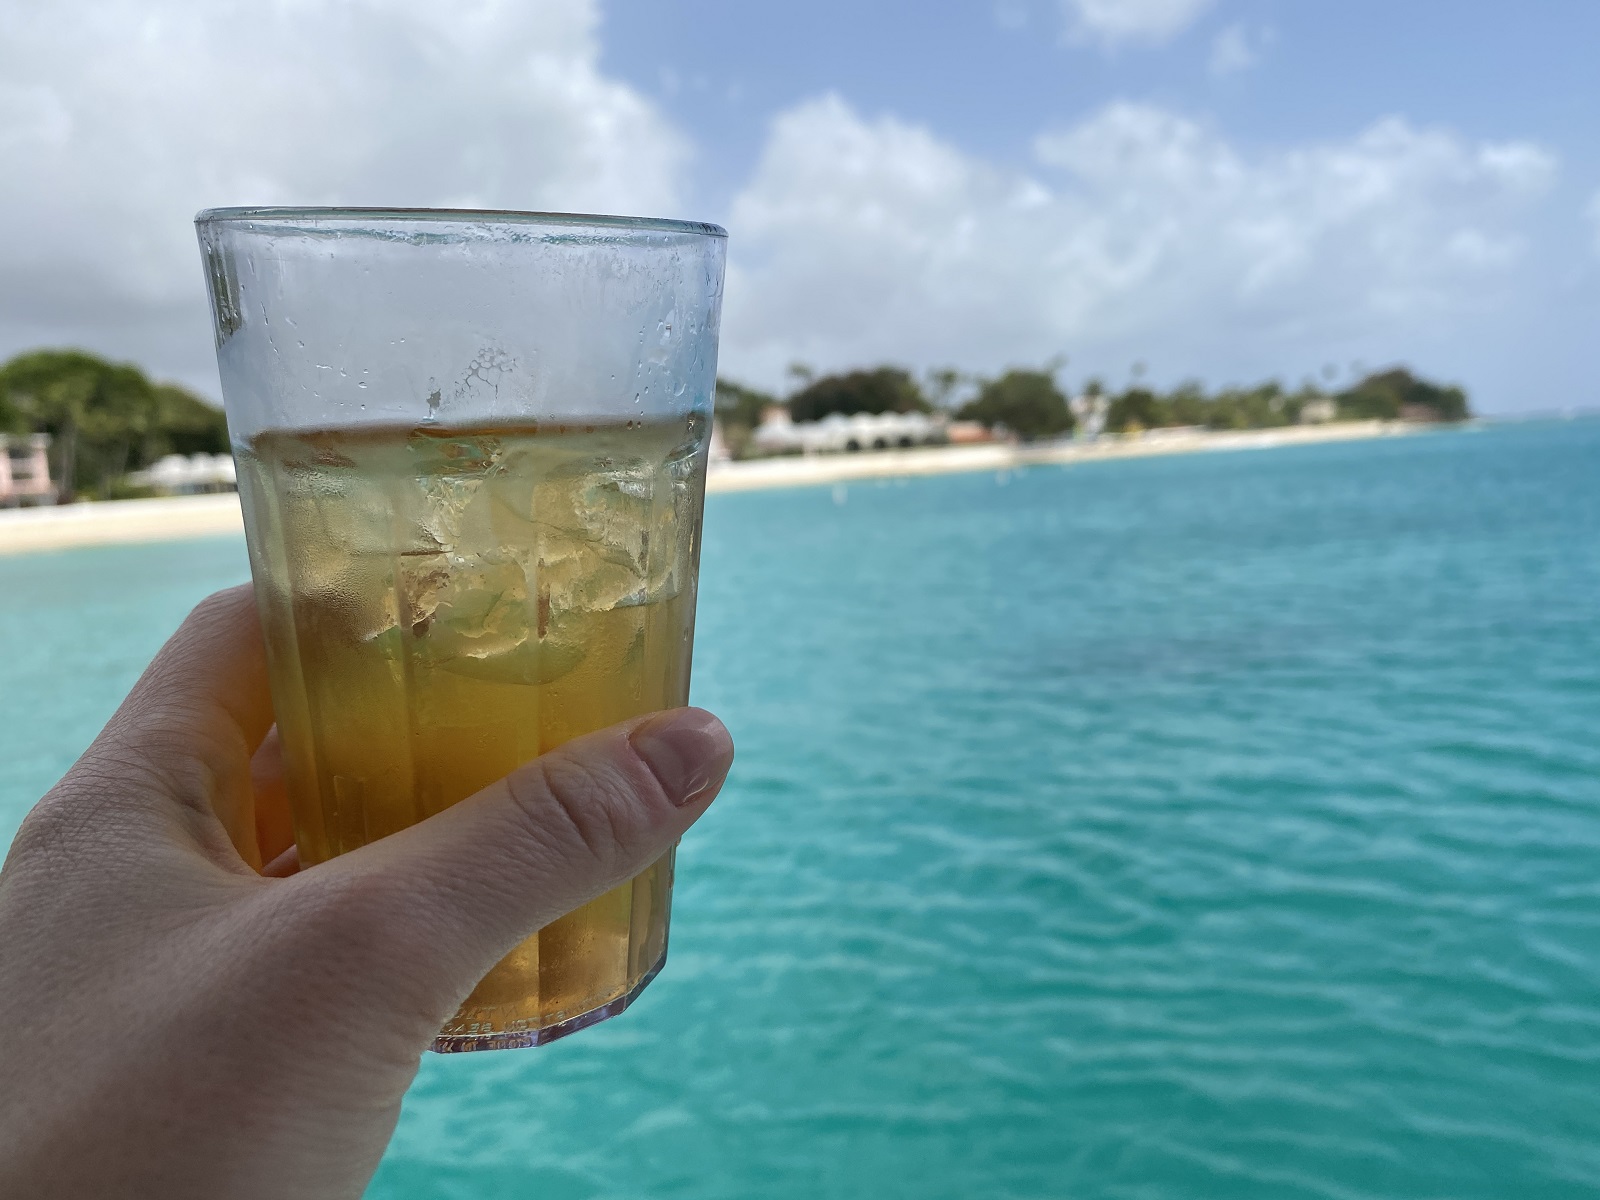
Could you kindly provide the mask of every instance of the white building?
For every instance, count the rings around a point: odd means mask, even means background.
[[[179,454],[166,455],[145,470],[129,475],[130,482],[164,494],[189,494],[237,490],[236,465],[230,455],[198,453],[187,457]]]
[[[1302,405],[1299,416],[1299,422],[1303,424],[1324,423],[1334,420],[1337,416],[1337,402],[1331,397],[1319,397],[1307,401]]]
[[[946,419],[919,412],[871,414],[831,414],[816,422],[795,423],[783,407],[773,406],[764,414],[762,423],[752,434],[752,445],[759,453],[772,454],[800,452],[806,454],[885,450],[946,442]]]
[[[732,456],[726,441],[721,422],[713,419],[709,448],[709,460],[711,464],[722,464],[732,460]]]
[[[1092,395],[1085,393],[1070,399],[1069,408],[1075,417],[1078,436],[1087,440],[1094,440],[1103,432],[1109,408],[1109,398],[1103,395]]]
[[[0,435],[0,507],[27,504],[51,504],[57,499],[57,490],[50,480],[47,452],[51,439],[49,434],[37,433],[18,436]]]

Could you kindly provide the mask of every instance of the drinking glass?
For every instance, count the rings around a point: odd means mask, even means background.
[[[425,210],[211,209],[196,217],[300,863],[309,867],[433,815],[568,739],[688,699],[705,471],[715,377],[726,234],[717,226],[677,221],[529,213]],[[663,966],[674,868],[671,852],[640,875],[536,932],[491,971],[437,1038],[438,1051],[538,1045],[623,1011]]]

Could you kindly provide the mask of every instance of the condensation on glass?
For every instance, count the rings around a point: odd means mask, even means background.
[[[224,393],[301,862],[310,866],[429,817],[565,740],[688,699],[705,469],[713,395],[726,235],[716,226],[671,221],[493,212],[223,208],[197,217]],[[492,970],[438,1037],[437,1050],[536,1045],[623,1011],[665,961],[673,869],[671,853],[639,876],[537,932]]]

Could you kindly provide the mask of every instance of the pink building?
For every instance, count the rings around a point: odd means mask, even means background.
[[[57,490],[51,482],[47,454],[51,438],[46,434],[11,436],[0,434],[0,508],[26,504],[51,504],[57,499]]]

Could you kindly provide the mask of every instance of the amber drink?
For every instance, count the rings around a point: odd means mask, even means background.
[[[513,214],[404,213],[316,210],[221,211],[200,217],[230,426],[300,860],[308,867],[424,820],[570,739],[641,714],[687,704],[721,278],[722,231],[683,223]],[[538,931],[499,962],[440,1033],[437,1050],[536,1045],[622,1011],[661,968],[666,952],[674,857],[670,852],[640,875]]]
[[[687,420],[568,427],[401,428],[261,433],[238,455],[256,579],[261,596],[278,719],[302,862],[312,864],[423,820],[569,739],[637,715],[687,703],[704,467],[703,421]],[[493,970],[442,1034],[447,1038],[529,1040],[631,998],[660,964],[666,948],[671,854],[641,875],[537,932]]]

